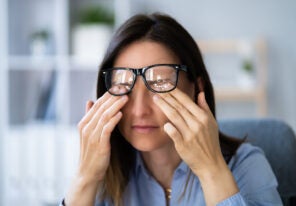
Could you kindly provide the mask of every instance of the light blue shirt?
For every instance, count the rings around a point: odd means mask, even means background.
[[[231,159],[228,165],[236,181],[239,191],[238,193],[220,202],[217,206],[242,206],[246,205],[251,206],[277,206],[282,204],[277,188],[277,181],[268,162],[263,154],[262,150],[247,143],[243,143],[238,149],[236,154]],[[124,206],[166,206],[165,192],[158,182],[149,174],[144,165],[139,154],[137,156],[136,164],[129,183],[124,194]],[[198,177],[191,173],[189,167],[182,161],[175,171],[171,185],[172,190],[170,202],[169,206],[206,206],[202,189]],[[96,206],[112,206],[114,205],[107,200],[100,202],[97,201]],[[182,197],[187,178],[190,172],[190,178],[188,182],[187,189]]]
[[[277,190],[277,181],[268,162],[263,154],[262,150],[247,143],[243,143],[239,148],[235,156],[233,156],[228,165],[237,183],[240,192],[226,199],[218,204],[218,206],[239,206],[243,205],[254,206],[283,205]],[[144,165],[140,156],[138,154],[135,167],[129,183],[124,194],[124,206],[166,206],[165,192],[158,182],[149,174]],[[198,177],[191,173],[187,189],[183,197],[181,197],[190,169],[183,161],[175,170],[171,186],[172,190],[170,202],[169,206],[201,206],[205,205],[205,202],[202,189]],[[104,202],[95,204],[97,206],[111,206],[110,202],[104,201]]]

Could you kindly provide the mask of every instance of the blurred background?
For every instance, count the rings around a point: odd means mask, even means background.
[[[160,1],[126,0],[0,0],[0,205],[15,205],[46,206],[55,205],[63,198],[76,168],[79,152],[79,137],[75,126],[83,115],[85,100],[95,99],[95,92],[97,69],[113,31],[123,22],[133,14],[140,13],[164,12],[173,16],[189,31],[199,44],[214,85],[217,102],[217,119],[234,118],[274,118],[284,120],[296,131],[296,40],[296,1],[290,0],[279,1],[275,0],[247,1],[227,0],[223,1],[203,0],[164,0]]]

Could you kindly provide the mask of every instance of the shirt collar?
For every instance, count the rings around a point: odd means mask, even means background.
[[[149,179],[151,176],[147,170],[144,164],[143,160],[139,151],[136,152],[136,157],[135,172],[136,176],[140,175],[141,172],[143,172],[145,176],[147,176]],[[178,166],[175,171],[175,173],[180,174],[187,174],[187,171],[188,173],[190,169],[187,164],[183,161],[181,161],[181,162]]]

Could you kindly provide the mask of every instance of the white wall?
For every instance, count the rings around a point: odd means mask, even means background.
[[[267,39],[268,53],[268,116],[282,119],[286,121],[296,130],[296,80],[296,43],[295,39],[296,35],[296,1],[292,0],[286,0],[282,1],[274,0],[262,0],[258,1],[252,0],[247,1],[239,0],[226,0],[222,1],[204,0],[174,0],[164,0],[160,1],[154,0],[148,1],[137,1],[136,8],[132,11],[152,12],[159,11],[168,13],[174,17],[197,39],[211,39],[250,38],[263,37]]]

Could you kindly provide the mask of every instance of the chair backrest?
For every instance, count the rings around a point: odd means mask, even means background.
[[[296,139],[295,134],[291,128],[285,123],[283,121],[271,119],[229,119],[227,120],[220,120],[218,121],[220,129],[223,133],[236,137],[241,138],[247,137],[247,141],[254,145],[260,147],[264,152],[277,178],[279,185],[278,190],[284,202],[292,200],[294,204],[296,197]]]

